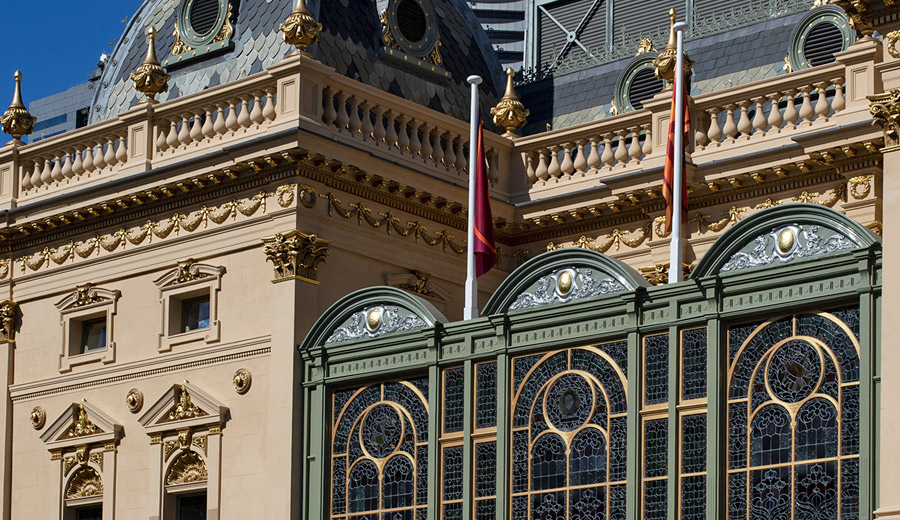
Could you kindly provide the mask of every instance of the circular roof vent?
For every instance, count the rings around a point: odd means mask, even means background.
[[[199,35],[204,35],[209,33],[215,26],[218,19],[219,11],[219,2],[216,0],[195,0],[189,4],[187,20],[191,29]]]
[[[411,42],[419,42],[424,38],[427,28],[427,17],[420,4],[413,0],[401,0],[397,6],[397,19],[399,28],[404,37]]]
[[[651,98],[663,90],[665,85],[663,80],[656,78],[652,68],[642,68],[634,77],[628,90],[628,96],[629,104],[636,110],[642,108],[642,102]]]
[[[636,58],[626,67],[617,80],[614,101],[619,113],[632,110],[638,110],[643,108],[643,102],[653,97],[662,91],[665,86],[665,81],[655,78],[653,63],[656,53],[645,53]]]
[[[799,70],[835,62],[834,54],[845,50],[855,42],[855,32],[852,28],[846,15],[841,9],[835,6],[827,5],[815,9],[800,21],[792,36],[788,60],[793,70]]]

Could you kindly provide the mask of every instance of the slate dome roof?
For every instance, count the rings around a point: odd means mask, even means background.
[[[345,75],[427,107],[467,121],[469,110],[469,88],[465,80],[468,75],[477,74],[486,79],[481,88],[485,110],[495,102],[503,85],[502,66],[486,35],[465,0],[430,0],[437,16],[444,67],[450,74],[449,80],[430,80],[382,56],[380,12],[388,0],[308,0],[308,6],[323,27],[318,44],[308,49],[318,60]],[[282,41],[279,26],[293,9],[294,0],[230,0],[234,13],[231,19],[233,48],[224,52],[208,55],[191,62],[166,67],[170,76],[169,91],[156,97],[161,102],[197,92],[259,72],[283,59],[296,49]],[[157,30],[156,50],[161,63],[171,57],[180,0],[144,0],[129,22],[107,62],[93,98],[90,121],[97,122],[113,117],[137,104],[143,96],[134,90],[129,74],[140,65],[146,53],[145,27],[152,24]]]

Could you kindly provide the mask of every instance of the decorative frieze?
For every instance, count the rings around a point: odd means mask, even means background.
[[[272,237],[263,238],[263,252],[266,256],[267,261],[272,261],[274,268],[274,281],[289,279],[299,279],[316,283],[318,267],[330,253],[330,241],[322,239],[314,234],[310,235],[294,230],[286,233],[278,233]]]

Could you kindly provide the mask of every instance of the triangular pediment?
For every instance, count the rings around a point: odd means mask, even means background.
[[[172,385],[141,417],[139,421],[145,428],[148,434],[197,426],[219,424],[224,422],[228,409],[217,400],[213,398],[192,384],[186,383]]]
[[[69,405],[44,432],[41,436],[41,440],[45,442],[49,449],[59,449],[79,445],[99,443],[105,443],[117,440],[121,433],[123,427],[94,405],[85,401]]]

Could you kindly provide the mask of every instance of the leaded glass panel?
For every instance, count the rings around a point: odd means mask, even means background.
[[[496,426],[497,406],[497,364],[493,362],[491,363],[483,363],[476,365],[476,401],[475,428],[488,428]]]
[[[664,418],[662,419],[649,420],[644,423],[644,478],[665,477],[667,474],[667,462],[668,420]]]
[[[682,477],[680,498],[681,504],[681,520],[706,520],[706,475]]]
[[[687,474],[692,473],[700,473],[706,471],[706,447],[707,441],[706,434],[707,418],[706,414],[691,414],[682,417],[682,462],[681,473]]]
[[[463,497],[463,446],[443,447],[443,474],[442,478],[443,492],[443,501],[461,500]]]
[[[444,370],[443,424],[443,429],[444,433],[461,432],[463,428],[464,408],[464,369],[461,367],[457,368]]]
[[[558,351],[543,355],[534,363],[534,356],[527,356],[527,363],[513,359],[516,385],[513,389],[512,446],[512,495],[513,518],[572,520],[622,518],[624,514],[627,429],[626,375],[615,359],[626,356],[628,348],[619,348],[624,342]],[[518,378],[519,370],[527,366],[527,375]]]
[[[681,332],[682,347],[681,351],[682,355],[682,400],[700,399],[706,397],[707,365],[707,329],[703,328],[685,330]]]
[[[669,343],[667,333],[644,337],[644,404],[648,405],[664,403],[668,401],[668,365]]]
[[[491,499],[492,500],[481,500],[476,502],[475,511],[475,520],[496,520],[496,509],[495,500]]]
[[[475,445],[475,496],[476,498],[496,495],[496,442],[483,442]]]
[[[743,343],[730,367],[728,417],[728,466],[729,470],[728,501],[729,519],[803,519],[834,518],[857,518],[859,499],[858,470],[859,428],[859,308],[846,307],[836,311],[798,314],[756,327]],[[735,331],[740,326],[729,330],[729,338],[740,335]]]
[[[667,479],[661,479],[659,480],[650,480],[644,482],[644,499],[643,504],[644,520],[667,520]]]

